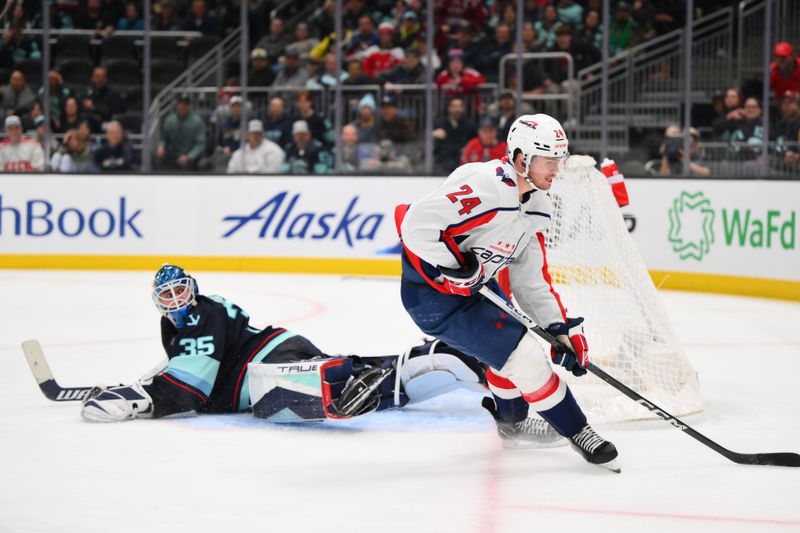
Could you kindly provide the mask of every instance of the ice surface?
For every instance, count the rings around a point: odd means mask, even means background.
[[[378,413],[343,423],[326,422],[302,427],[275,426],[245,414],[100,425],[82,422],[77,403],[50,403],[38,390],[19,346],[24,339],[38,338],[61,385],[130,382],[162,359],[157,316],[149,297],[149,272],[0,272],[0,446],[0,532],[229,532],[233,531],[472,532],[490,533],[539,531],[684,532],[800,531],[800,469],[735,465],[660,421],[598,428],[620,449],[623,474],[615,475],[586,464],[570,449],[503,451],[478,395],[463,391],[398,411]],[[699,375],[707,412],[687,421],[723,445],[740,452],[800,451],[800,339],[800,304],[785,302],[683,293],[662,293],[674,327]],[[277,324],[307,336],[328,353],[390,354],[399,352],[420,337],[400,305],[398,280],[306,276],[199,273],[200,291],[224,295],[249,311],[256,325]]]

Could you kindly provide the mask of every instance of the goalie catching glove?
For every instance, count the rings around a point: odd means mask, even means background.
[[[485,274],[483,264],[472,251],[462,252],[463,256],[463,263],[460,267],[456,269],[439,266],[438,268],[443,277],[443,285],[451,294],[463,296],[471,296],[479,291]]]
[[[581,376],[587,373],[585,367],[589,364],[588,346],[582,325],[584,317],[568,318],[566,323],[555,323],[546,328],[546,331],[562,343],[562,348],[551,347],[551,357],[554,363],[559,364],[576,376]]]
[[[85,420],[93,422],[118,422],[138,418],[151,418],[153,412],[152,399],[139,380],[132,385],[122,385],[105,388],[95,387],[84,401],[82,406],[81,415]]]

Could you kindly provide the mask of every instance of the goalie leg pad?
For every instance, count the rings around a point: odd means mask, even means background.
[[[281,363],[249,363],[247,375],[254,416],[274,422],[300,422],[327,418],[327,408],[334,398],[339,396],[352,372],[352,359],[340,358],[320,358],[295,362]]]

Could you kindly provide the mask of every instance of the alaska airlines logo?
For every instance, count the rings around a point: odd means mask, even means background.
[[[513,187],[517,184],[509,177],[502,167],[498,166],[496,169],[496,175],[500,178],[503,183],[511,187]]]
[[[354,241],[366,240],[373,241],[385,215],[376,212],[370,213],[358,212],[357,205],[359,197],[354,195],[344,210],[332,210],[328,212],[318,212],[311,210],[304,210],[298,205],[303,197],[299,192],[289,196],[289,191],[283,191],[272,197],[251,213],[246,215],[230,215],[223,218],[223,222],[229,222],[233,225],[221,237],[226,239],[250,226],[260,227],[257,238],[316,240],[326,239],[335,240],[343,237],[349,247],[353,247]]]

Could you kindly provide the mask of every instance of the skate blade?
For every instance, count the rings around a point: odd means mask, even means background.
[[[502,447],[505,449],[543,449],[561,447],[566,446],[568,442],[567,439],[559,439],[551,442],[535,442],[520,440],[501,440]]]
[[[605,463],[600,464],[596,464],[596,466],[609,470],[615,473],[621,473],[621,468],[618,463],[616,459],[612,459],[612,460]]]

